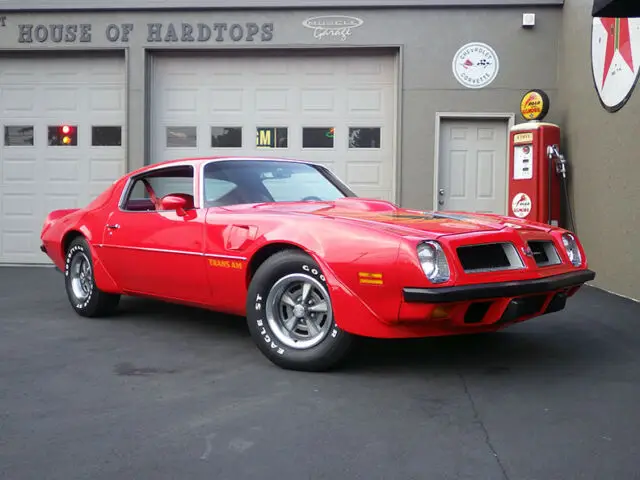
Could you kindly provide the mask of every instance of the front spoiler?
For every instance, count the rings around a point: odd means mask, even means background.
[[[408,287],[403,289],[404,301],[410,303],[441,303],[505,297],[511,297],[549,292],[581,285],[595,278],[595,272],[587,269],[574,272],[531,280],[504,282],[437,288],[414,288]]]

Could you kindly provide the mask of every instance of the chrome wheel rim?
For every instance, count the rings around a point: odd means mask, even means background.
[[[326,289],[317,279],[305,274],[292,274],[279,279],[272,288],[266,300],[266,319],[273,333],[279,341],[289,347],[297,349],[308,349],[320,343],[328,334],[332,323],[332,311],[330,298]]]
[[[74,295],[81,302],[85,301],[90,295],[93,288],[91,264],[88,258],[84,253],[80,252],[75,255],[72,259],[69,270],[69,273],[71,281],[71,288]]]

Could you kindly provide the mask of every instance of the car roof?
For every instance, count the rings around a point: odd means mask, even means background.
[[[133,176],[152,171],[156,169],[174,166],[185,166],[189,165],[197,168],[203,164],[215,161],[246,161],[263,160],[294,163],[303,163],[311,165],[316,165],[316,163],[299,159],[276,157],[246,156],[209,156],[207,157],[196,157],[173,159],[146,165],[127,174],[128,177]]]

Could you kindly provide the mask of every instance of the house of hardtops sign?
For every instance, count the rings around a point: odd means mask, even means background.
[[[142,29],[142,34],[138,30],[138,26],[132,23],[111,23],[99,31],[91,23],[27,24],[17,24],[17,42],[24,44],[37,44],[56,43],[61,44],[92,43],[96,35],[103,36],[109,43],[128,43],[134,35],[143,34],[148,43],[183,43],[187,44],[197,42],[268,42],[273,39],[274,29],[274,23],[259,23],[253,22],[237,23],[221,22],[199,23],[172,22],[168,23],[146,23]]]

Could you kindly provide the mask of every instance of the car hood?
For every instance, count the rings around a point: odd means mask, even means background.
[[[356,198],[350,197],[331,202],[301,202],[260,204],[253,207],[263,213],[290,213],[330,218],[349,223],[363,224],[402,235],[421,235],[428,234],[434,237],[467,233],[497,231],[509,229],[549,231],[553,228],[548,225],[525,221],[514,218],[490,214],[476,214],[464,212],[439,212],[404,209],[386,201]]]

